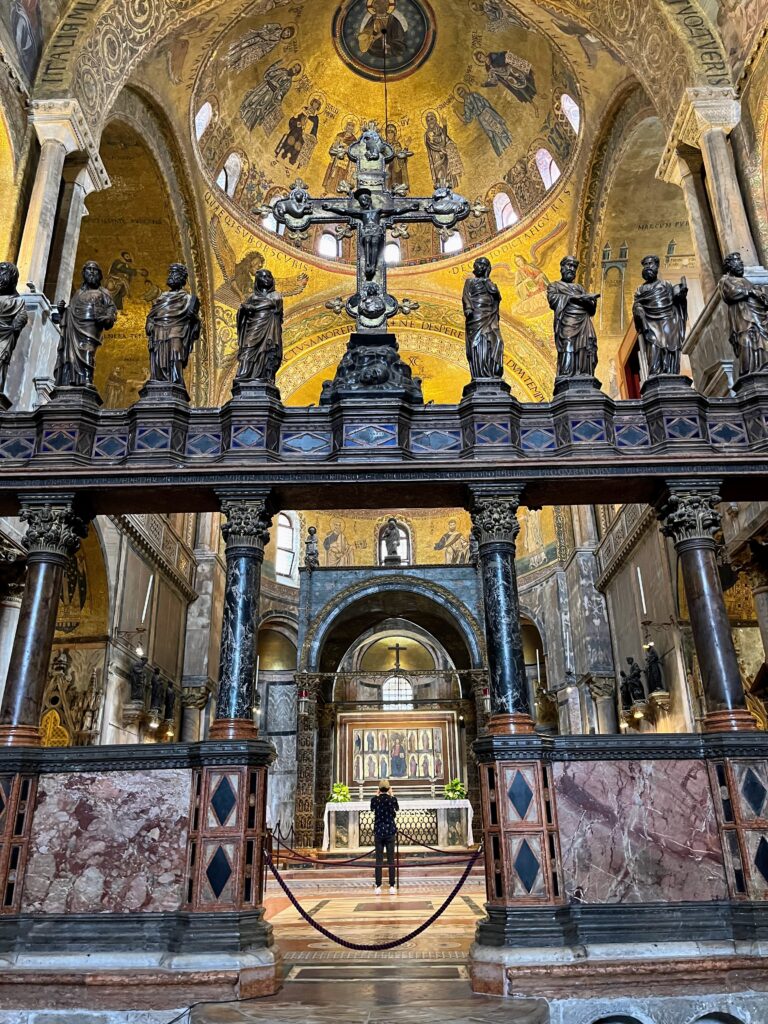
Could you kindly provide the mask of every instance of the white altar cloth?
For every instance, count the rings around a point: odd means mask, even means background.
[[[473,820],[473,809],[471,803],[466,799],[453,800],[445,799],[398,799],[399,807],[403,810],[415,810],[428,809],[445,810],[458,808],[467,810],[467,846],[474,845],[472,824]],[[344,803],[332,802],[326,803],[324,814],[323,850],[328,850],[330,846],[330,828],[329,817],[332,812],[345,811],[370,811],[370,799],[366,800],[352,800]]]

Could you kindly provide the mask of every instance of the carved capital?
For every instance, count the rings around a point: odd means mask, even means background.
[[[614,678],[610,677],[591,677],[587,683],[590,694],[593,700],[616,699],[616,683]]]
[[[720,87],[697,86],[687,88],[678,110],[672,134],[680,142],[699,148],[702,136],[712,130],[720,130],[728,134],[741,122],[741,103],[734,88],[730,86]]]
[[[186,709],[202,710],[206,707],[211,695],[211,689],[206,685],[202,685],[192,686],[184,685],[181,691],[181,698],[182,706]]]
[[[83,182],[87,192],[109,189],[111,182],[109,176],[99,154],[99,148],[94,139],[79,102],[71,98],[35,100],[31,103],[30,118],[42,146],[47,142],[55,142],[64,148],[67,154],[79,152],[87,156],[87,183]]]
[[[676,544],[686,541],[700,539],[712,540],[714,534],[720,527],[721,517],[715,506],[721,501],[720,496],[709,489],[690,489],[672,491],[656,510],[664,535],[672,538]]]
[[[521,527],[516,515],[520,502],[519,495],[489,496],[476,496],[471,509],[471,514],[475,536],[481,546],[492,543],[508,543],[513,545]]]
[[[19,515],[20,519],[28,525],[22,542],[30,556],[39,555],[47,555],[67,559],[76,553],[80,545],[80,541],[87,536],[87,522],[75,513],[71,503],[36,503],[22,504]]]
[[[264,549],[269,540],[269,528],[271,524],[271,516],[268,511],[266,499],[227,497],[221,501],[222,512],[226,518],[221,527],[223,536],[228,548],[237,547],[248,547],[263,557]]]

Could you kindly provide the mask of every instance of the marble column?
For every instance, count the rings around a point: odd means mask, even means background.
[[[764,652],[764,661],[768,664],[768,571],[757,560],[748,547],[738,553],[733,560],[734,567],[744,576],[752,594],[754,606]],[[761,543],[756,547],[763,547]]]
[[[491,711],[488,727],[490,734],[534,732],[523,652],[515,561],[515,541],[520,527],[516,516],[522,488],[505,492],[472,489],[471,512],[475,535],[479,545],[479,564],[482,578]]]
[[[19,619],[21,605],[24,589],[24,584],[23,580],[9,588],[0,599],[0,700],[6,682],[13,644]]]
[[[619,732],[617,705],[616,682],[612,677],[591,677],[587,683],[590,695],[594,704],[598,734],[615,734]]]
[[[694,250],[697,260],[704,301],[708,300],[717,287],[720,258],[719,249],[709,211],[709,206],[701,168],[701,154],[689,148],[685,156],[675,147],[665,163],[661,177],[670,183],[678,185],[682,191],[688,217]]]
[[[749,731],[755,729],[754,720],[747,710],[740,672],[718,570],[714,533],[720,528],[720,515],[715,506],[720,502],[716,483],[695,485],[669,484],[667,493],[656,507],[664,535],[673,539],[680,561],[692,633],[704,689],[707,711],[702,728],[708,732]]]
[[[67,302],[72,292],[75,273],[75,264],[83,218],[88,215],[85,205],[86,196],[93,190],[94,186],[89,167],[80,165],[65,166],[63,173],[64,181],[58,231],[54,241],[54,249],[51,260],[55,273],[55,282],[48,293],[55,303],[63,298]]]
[[[220,653],[219,684],[215,720],[210,731],[211,739],[254,739],[258,732],[253,720],[253,711],[261,574],[265,546],[269,538],[270,515],[265,494],[236,493],[222,496],[221,505],[225,520],[221,528],[226,544],[226,578]]]
[[[20,284],[25,291],[28,282],[34,285],[34,291],[42,291],[45,283],[49,255],[53,237],[64,163],[67,155],[66,144],[56,139],[50,138],[43,141],[19,251],[18,263],[20,275]]]
[[[75,512],[72,495],[24,499],[20,510],[20,519],[28,525],[22,542],[27,550],[27,575],[0,713],[0,745],[11,746],[21,745],[36,746],[40,744],[39,721],[43,695],[47,679],[63,575],[68,560],[78,549],[81,540],[87,533],[86,522]]]

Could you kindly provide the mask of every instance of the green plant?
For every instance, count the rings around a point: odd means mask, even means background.
[[[467,791],[460,779],[457,778],[450,781],[444,788],[444,795],[446,799],[459,800],[467,798]]]
[[[338,803],[345,803],[350,801],[350,791],[348,785],[337,782],[332,786],[332,791],[330,795],[329,802]]]

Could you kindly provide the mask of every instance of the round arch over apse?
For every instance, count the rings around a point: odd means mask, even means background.
[[[439,638],[458,669],[481,668],[483,664],[483,642],[479,624],[468,608],[445,588],[407,577],[398,577],[359,585],[331,599],[314,617],[314,623],[303,643],[301,672],[335,671],[351,640],[359,636],[378,620],[396,615],[398,611],[394,603],[397,594],[408,598],[408,616],[437,636],[441,627],[448,632]]]
[[[144,0],[143,4],[116,0],[105,0],[98,6],[91,32],[83,31],[73,47],[67,15],[77,0],[70,0],[43,55],[37,88],[40,99],[71,94],[79,100],[91,125],[97,127],[141,60],[164,39],[193,18],[221,10],[229,0],[187,0],[183,13],[165,0]],[[726,85],[731,79],[723,44],[698,0],[688,2],[698,22],[698,35],[693,41],[674,9],[662,0],[650,0],[642,5],[635,0],[615,0],[606,6],[594,0],[585,0],[580,7],[581,23],[620,55],[654,99],[665,122],[671,125],[683,89],[689,85]],[[549,6],[563,16],[570,14],[570,5],[562,0],[553,0]],[[701,30],[708,34],[707,52],[702,54]]]

